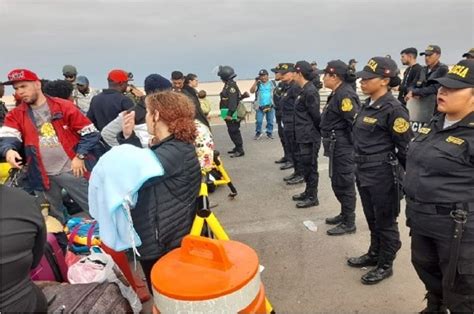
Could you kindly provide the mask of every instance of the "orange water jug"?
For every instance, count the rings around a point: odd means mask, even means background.
[[[236,241],[226,240],[218,240],[188,235],[183,239],[181,248],[175,249],[160,259],[154,266],[151,273],[155,308],[161,313],[190,313],[197,312],[206,313],[210,312],[231,313],[266,313],[265,296],[265,291],[260,279],[259,263],[256,251],[244,244]]]

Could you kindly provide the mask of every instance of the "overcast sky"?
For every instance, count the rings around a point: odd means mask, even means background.
[[[446,63],[456,63],[469,48],[474,47],[474,0],[285,0],[203,0],[197,1],[167,0],[79,0],[0,0],[0,26],[2,39],[0,49],[0,80],[5,80],[9,70],[16,67],[30,68],[43,78],[60,78],[63,64],[74,64],[81,74],[88,76],[93,86],[105,87],[107,72],[115,67],[134,72],[137,85],[141,85],[146,75],[156,73],[169,77],[171,70],[196,73],[202,81],[216,80],[214,69],[221,64],[232,65],[240,79],[254,77],[260,68],[270,68],[279,62],[294,62],[301,59],[314,60],[322,67],[330,60],[339,58],[345,61],[353,57],[359,61],[359,69],[372,56],[389,54],[398,61],[400,49],[413,46],[422,51],[429,44],[439,44],[442,49],[442,60]]]

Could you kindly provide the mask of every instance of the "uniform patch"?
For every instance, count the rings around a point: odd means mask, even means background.
[[[446,138],[446,142],[451,143],[458,145],[462,145],[465,141],[463,139],[456,137],[452,136],[448,136],[450,137]]]
[[[363,122],[370,124],[375,124],[378,120],[375,118],[369,117],[367,116],[363,118]]]
[[[231,93],[235,93],[236,91],[236,89],[232,87],[229,89],[230,94]]]
[[[395,119],[393,126],[393,130],[398,133],[400,134],[404,133],[408,131],[410,127],[410,125],[408,121],[401,117]]]
[[[467,125],[470,127],[474,127],[474,122],[471,122]]]
[[[352,110],[353,109],[353,105],[351,99],[347,98],[344,98],[342,101],[341,106],[341,110],[344,112],[348,112]]]
[[[431,128],[430,128],[423,127],[419,129],[418,132],[424,134],[428,134],[431,130]]]

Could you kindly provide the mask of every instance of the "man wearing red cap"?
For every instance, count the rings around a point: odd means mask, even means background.
[[[60,207],[62,202],[61,189],[66,189],[70,195],[83,210],[88,211],[88,184],[84,176],[87,172],[86,163],[90,167],[94,159],[90,154],[98,142],[100,135],[90,120],[83,115],[71,101],[47,96],[43,94],[38,76],[34,73],[25,69],[15,69],[8,74],[8,81],[4,85],[13,85],[17,97],[21,99],[21,103],[6,115],[4,124],[0,129],[0,156],[5,157],[8,163],[15,168],[27,167],[28,181],[30,189],[36,191],[39,196],[44,196],[51,206],[51,214],[62,221],[65,221]]]
[[[100,131],[108,124],[116,118],[120,112],[126,111],[134,106],[134,104],[132,100],[124,95],[128,87],[129,75],[127,71],[116,69],[109,72],[108,77],[108,89],[104,89],[103,92],[92,98],[89,110],[87,116]]]

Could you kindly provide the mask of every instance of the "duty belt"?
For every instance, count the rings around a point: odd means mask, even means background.
[[[361,163],[380,162],[388,162],[392,160],[392,156],[391,152],[387,152],[387,153],[374,154],[370,155],[360,155],[356,154],[354,157],[355,162],[357,163]]]
[[[345,130],[333,130],[329,131],[321,130],[321,136],[324,138],[331,138],[333,131],[336,136],[346,136],[350,134],[350,132]]]
[[[411,198],[407,197],[406,199],[407,205],[412,210],[423,213],[429,214],[450,215],[452,211],[456,210],[456,209],[460,208],[464,209],[467,213],[474,213],[474,202],[448,203],[423,203],[415,201]]]

